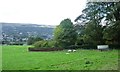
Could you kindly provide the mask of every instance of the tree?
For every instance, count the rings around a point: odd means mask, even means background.
[[[60,25],[57,26],[54,31],[54,39],[57,43],[58,47],[67,47],[71,45],[75,45],[75,43],[77,36],[76,29],[75,31],[74,26],[70,19],[63,19],[65,20],[61,21]]]
[[[94,23],[90,22],[92,23],[87,24],[84,31],[83,39],[85,43],[96,44],[94,45],[99,44],[104,44],[103,39],[103,35],[102,31],[103,33],[103,29],[102,25],[98,25]]]
[[[84,38],[87,38],[84,40],[88,39],[86,40],[94,42],[101,40],[101,42],[105,43],[102,41],[104,40],[108,41],[107,40],[113,41],[111,42],[114,43],[118,44],[120,41],[120,33],[119,35],[120,29],[120,2],[88,2],[85,9],[81,12],[83,13],[75,19],[75,22],[79,22],[78,23],[83,25],[85,29],[83,30],[85,31],[84,34]],[[102,20],[105,21],[106,21],[106,25],[105,26],[101,26],[102,24]],[[95,43],[98,44],[100,43]]]
[[[107,24],[105,29],[104,32],[104,39],[106,39],[106,43],[111,44],[119,44],[120,42],[120,32],[119,34],[120,30],[120,2],[112,2],[109,7],[111,7],[107,10],[110,12],[107,13],[106,20]]]
[[[97,4],[100,4],[98,3],[93,3],[89,2],[89,4],[88,2],[86,7],[82,12],[84,13],[82,14],[74,20],[78,22],[79,21],[81,22],[79,23],[82,28],[81,31],[82,29],[82,34],[78,36],[82,37],[83,41],[88,44],[103,44],[104,43],[103,40],[103,32],[102,34],[103,28],[101,24],[101,20],[103,19],[104,15],[105,14],[101,13],[102,9],[101,11],[101,6]]]

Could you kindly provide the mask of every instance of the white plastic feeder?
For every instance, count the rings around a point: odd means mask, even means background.
[[[109,46],[107,45],[97,45],[97,49],[101,50],[105,50],[109,49]]]

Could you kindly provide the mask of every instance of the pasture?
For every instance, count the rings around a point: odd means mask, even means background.
[[[66,54],[67,52],[67,50],[61,51],[45,52],[29,52],[27,48],[29,47],[27,46],[3,46],[2,49],[2,69],[5,70],[117,70],[118,68],[118,50],[101,51],[95,50],[83,50],[79,49],[75,52],[71,52],[70,54]]]

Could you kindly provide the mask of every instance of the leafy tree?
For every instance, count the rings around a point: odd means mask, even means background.
[[[84,41],[87,40],[90,44],[91,42],[94,43],[99,44],[103,42],[104,44],[103,40],[104,42],[104,38],[107,42],[109,40],[113,42],[111,43],[116,43],[117,45],[120,41],[120,37],[119,39],[120,35],[119,33],[120,31],[120,2],[88,2],[85,9],[82,11],[83,13],[75,19],[75,22],[79,23],[77,24],[82,24],[83,27],[84,25],[84,37],[83,35]],[[102,20],[106,21],[106,25],[104,26],[102,26]]]
[[[102,17],[103,19],[104,14],[103,14],[99,11],[101,7],[102,6],[98,6],[98,3],[87,3],[87,5],[85,9],[83,10],[83,14],[78,17],[77,17],[75,21],[81,20],[81,24],[80,22],[81,26],[83,26],[84,29],[82,29],[83,31],[82,37],[84,42],[86,43],[93,44],[99,44],[103,43],[103,36],[102,29],[103,29],[100,23],[101,23]]]
[[[61,21],[60,25],[57,26],[54,31],[54,39],[57,43],[58,47],[67,47],[71,45],[75,45],[75,43],[77,36],[76,29],[75,31],[74,26],[70,19],[63,19],[65,20]]]
[[[83,39],[85,43],[89,43],[88,42],[91,44],[103,44],[104,43],[103,40],[103,32],[102,34],[103,30],[103,29],[101,25],[98,25],[94,23],[90,23],[86,25],[84,32]]]
[[[106,43],[111,44],[119,44],[120,42],[120,32],[119,34],[120,30],[120,2],[113,2],[109,4],[110,6],[108,7],[111,7],[107,10],[110,12],[107,13],[106,20],[107,24],[105,29],[104,32],[104,38],[106,39]]]

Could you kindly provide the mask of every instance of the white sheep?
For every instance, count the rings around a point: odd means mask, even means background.
[[[76,50],[73,50],[73,52],[76,52]]]
[[[68,50],[68,52],[72,52],[72,50]]]

